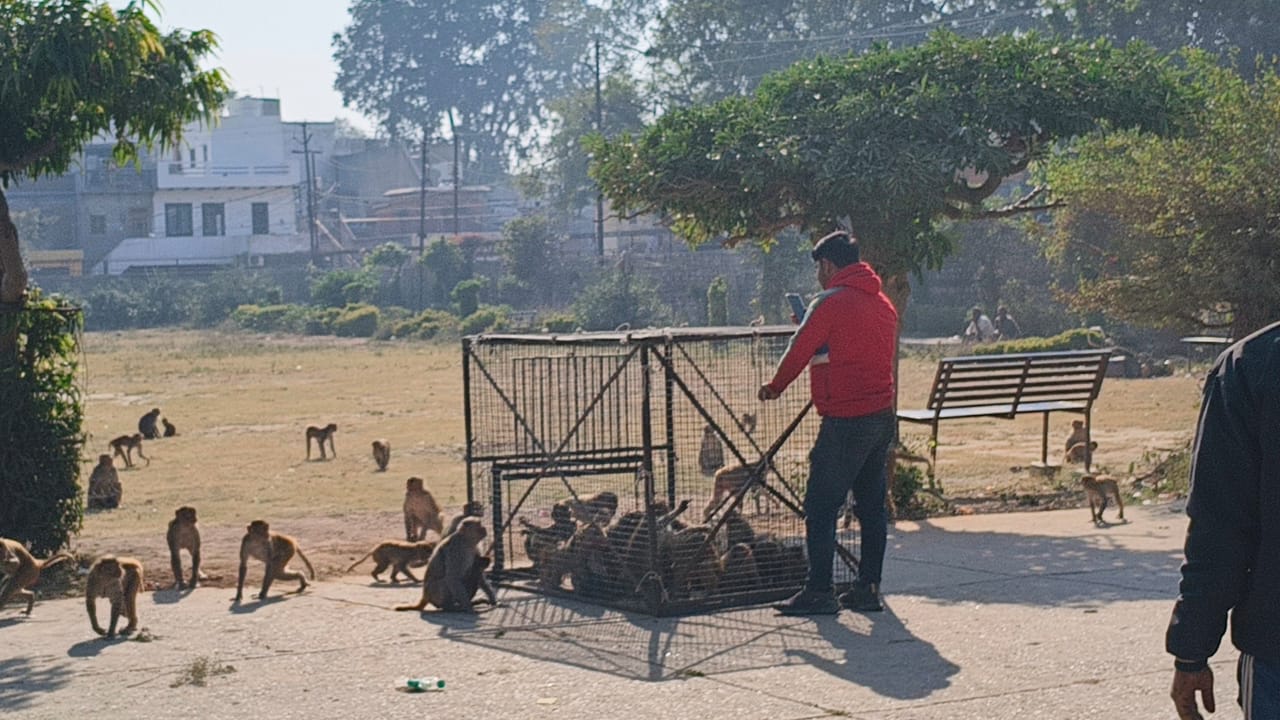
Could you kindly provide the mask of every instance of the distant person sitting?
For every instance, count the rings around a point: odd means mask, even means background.
[[[1005,306],[998,307],[994,321],[994,326],[999,340],[1010,340],[1017,339],[1021,334],[1020,329],[1016,321],[1009,313]]]
[[[970,321],[963,334],[965,342],[990,342],[996,338],[996,329],[989,317],[985,315],[980,307],[974,306],[971,311]]]

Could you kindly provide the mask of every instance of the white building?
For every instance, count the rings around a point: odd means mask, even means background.
[[[238,259],[255,264],[267,255],[310,252],[311,243],[306,221],[306,169],[300,124],[281,122],[279,99],[240,97],[229,99],[223,115],[211,127],[196,123],[185,128],[183,141],[156,159],[156,188],[153,198],[152,230],[148,236],[125,238],[94,271],[116,274],[138,267],[233,264]],[[332,144],[333,123],[308,124],[308,151],[323,152]]]

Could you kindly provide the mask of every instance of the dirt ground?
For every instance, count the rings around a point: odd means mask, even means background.
[[[168,330],[86,334],[83,339],[86,444],[83,482],[108,439],[135,430],[138,417],[155,406],[178,428],[179,436],[144,443],[152,463],[120,472],[125,495],[120,509],[89,514],[72,550],[87,555],[108,552],[138,556],[148,569],[149,583],[163,586],[172,582],[163,535],[174,508],[184,504],[198,507],[209,583],[226,587],[235,583],[238,540],[250,519],[268,519],[275,530],[296,536],[320,576],[336,576],[381,540],[403,536],[400,508],[406,477],[420,475],[451,516],[466,499],[460,346],[453,343],[431,344]],[[1041,418],[1031,415],[1013,420],[986,419],[943,424],[939,437],[938,474],[954,511],[967,512],[1081,503],[1070,468],[1048,478],[1025,470],[1040,454]],[[1107,378],[1094,413],[1095,460],[1102,470],[1123,477],[1139,472],[1186,443],[1193,431],[1199,402],[1198,377],[1186,373],[1142,381]],[[901,357],[901,406],[923,407],[939,352],[909,351]],[[304,426],[337,422],[337,459],[305,461]],[[388,472],[377,472],[370,455],[371,440],[387,438],[394,449]],[[1052,421],[1049,444],[1052,458],[1067,434],[1072,415],[1056,415]],[[904,441],[918,451],[927,447],[924,426],[903,426]],[[257,583],[261,569],[250,567],[250,582]]]

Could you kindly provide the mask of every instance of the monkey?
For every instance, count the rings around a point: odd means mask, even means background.
[[[172,437],[178,435],[176,426],[165,418],[161,418],[161,422],[164,428],[163,435],[165,437]]]
[[[701,472],[704,476],[711,477],[725,464],[723,446],[713,426],[705,425],[698,457],[699,467]]]
[[[166,539],[169,550],[172,570],[178,592],[184,591],[181,560],[179,552],[183,549],[187,550],[191,558],[191,577],[188,586],[194,590],[200,578],[201,548],[201,540],[197,522],[197,513],[194,507],[183,506],[176,509],[174,518],[169,522]]]
[[[391,451],[390,441],[383,439],[372,441],[372,454],[379,472],[385,471],[389,463]]]
[[[475,578],[476,567],[481,561],[478,545],[488,534],[479,518],[466,518],[461,522],[457,531],[441,540],[429,560],[424,574],[422,597],[416,605],[397,606],[394,610],[401,611],[415,610],[422,613],[428,603],[444,611],[474,613],[472,598],[474,591],[468,585],[468,580]],[[493,605],[496,595],[484,575],[481,566],[477,586],[483,589]]]
[[[666,536],[663,551],[664,559],[670,563],[670,577],[669,592],[679,596],[691,596],[697,594],[713,594],[717,591],[720,569],[720,559],[714,544],[709,541],[711,528],[705,525],[689,527]]]
[[[417,542],[425,539],[428,530],[434,530],[437,535],[443,536],[443,520],[440,508],[429,490],[425,489],[423,478],[411,477],[406,482],[406,490],[403,506],[406,541]]]
[[[24,614],[31,615],[35,599],[35,593],[29,590],[38,580],[43,570],[73,558],[65,553],[58,553],[44,560],[37,559],[18,541],[0,537],[0,570],[5,576],[0,585],[0,608],[14,597],[26,600],[27,604]]]
[[[776,589],[786,586],[783,582],[783,565],[784,561],[782,547],[779,543],[771,539],[760,539],[751,545],[752,555],[761,586],[765,589]]]
[[[382,582],[380,575],[389,567],[393,568],[389,579],[391,583],[399,583],[398,575],[402,573],[415,583],[420,581],[409,569],[410,564],[422,564],[428,561],[437,544],[433,541],[424,541],[412,543],[395,540],[381,542],[371,551],[348,567],[346,572],[350,572],[371,556],[377,564],[371,574],[375,581]]]
[[[100,454],[98,463],[94,468],[89,479],[87,497],[87,505],[89,509],[113,509],[118,507],[122,497],[122,487],[117,470],[113,464],[112,456],[108,454]]]
[[[636,510],[620,516],[606,532],[610,556],[616,560],[620,568],[619,578],[633,584],[639,583],[649,571],[649,537],[646,511]],[[664,503],[654,503],[651,509],[655,517],[655,525],[658,535],[658,549],[662,548],[671,532],[678,532],[685,529],[684,525],[677,526],[677,518],[688,509],[690,502],[686,498],[673,510],[668,512]]]
[[[121,634],[128,634],[136,630],[138,622],[137,605],[137,596],[143,587],[143,565],[134,558],[105,555],[94,562],[89,571],[86,581],[86,607],[93,630],[98,634],[110,638],[115,636],[118,619],[122,614],[129,620]],[[100,597],[105,597],[110,601],[111,611],[108,629],[104,631],[98,623],[95,600]]]
[[[1072,429],[1065,443],[1064,451],[1070,451],[1076,444],[1086,442],[1086,432],[1083,421],[1079,420],[1072,420]]]
[[[577,525],[572,516],[572,511],[569,504],[563,501],[554,504],[551,511],[552,525],[546,528],[534,525],[523,517],[518,520],[524,528],[520,532],[525,535],[525,546],[526,555],[531,561],[535,570],[548,561],[576,532]]]
[[[290,536],[270,531],[268,522],[254,519],[247,527],[247,533],[242,538],[235,604],[241,601],[249,557],[262,561],[266,565],[261,591],[257,596],[259,600],[265,600],[273,580],[297,580],[301,583],[297,592],[301,593],[309,585],[303,573],[289,570],[288,566],[289,562],[295,554],[304,561],[312,580],[316,579],[314,569],[295,539]]]
[[[1084,463],[1086,459],[1086,446],[1084,442],[1080,442],[1068,449],[1064,455],[1064,461],[1067,463]],[[1090,454],[1097,449],[1098,445],[1097,441],[1091,441],[1088,445],[1088,453]]]
[[[618,504],[618,496],[610,491],[603,491],[577,500],[571,499],[564,501],[572,511],[573,516],[580,522],[597,525],[603,528],[609,524],[616,512]]]
[[[308,426],[305,431],[307,447],[307,459],[310,460],[312,440],[314,439],[319,447],[320,459],[323,460],[329,459],[326,455],[326,440],[333,457],[336,458],[336,450],[333,437],[338,428],[337,423],[331,423],[323,427],[313,426]]]
[[[142,416],[138,422],[138,429],[140,434],[146,439],[160,439],[160,433],[157,429],[157,423],[161,412],[159,408],[154,408]]]
[[[131,435],[122,435],[110,441],[109,445],[113,451],[113,455],[121,457],[125,462],[126,468],[133,468],[132,453],[135,449],[138,453],[139,457],[146,461],[148,466],[151,460],[143,454],[142,447],[143,434],[139,433]]]
[[[743,542],[732,545],[719,559],[719,566],[721,575],[719,586],[721,590],[727,593],[748,591],[757,589],[762,586],[761,579],[751,547]]]
[[[740,419],[745,433],[749,436],[753,435],[757,426],[758,416],[753,413],[743,413]]]
[[[734,510],[726,515],[723,527],[725,534],[726,544],[731,547],[738,544],[744,544],[749,546],[756,541],[756,533],[749,523],[744,519],[738,511]]]
[[[1115,499],[1119,511],[1118,516],[1120,520],[1124,520],[1124,507],[1116,480],[1111,477],[1103,475],[1086,475],[1081,477],[1080,481],[1085,490],[1090,506],[1092,519],[1096,526],[1106,524],[1102,517],[1103,511],[1108,507],[1108,493]]]
[[[744,484],[751,480],[755,468],[749,465],[735,464],[721,468],[714,473],[713,493],[703,512],[704,521],[709,520],[725,496],[735,493],[741,489]]]
[[[461,513],[452,519],[445,533],[446,536],[455,532],[462,521],[468,517],[481,517],[483,512],[483,504],[475,501],[465,503]]]
[[[546,564],[540,576],[544,586],[558,588],[564,576],[568,572],[574,592],[595,597],[607,595],[616,585],[617,580],[609,554],[609,545],[603,529],[596,524],[581,524],[570,539],[563,544]]]

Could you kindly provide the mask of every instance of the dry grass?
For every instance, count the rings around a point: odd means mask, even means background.
[[[144,443],[152,465],[120,472],[125,496],[121,509],[88,515],[77,549],[85,553],[114,552],[141,557],[150,580],[166,587],[171,581],[163,533],[175,507],[189,503],[199,509],[206,568],[214,585],[234,583],[237,542],[249,520],[267,519],[274,529],[297,536],[321,576],[338,573],[378,542],[403,533],[399,510],[406,477],[420,475],[451,514],[465,501],[460,347],[454,344],[376,343],[366,341],[181,331],[148,331],[88,334],[84,337],[87,445],[83,479],[110,437],[135,430],[138,417],[154,406],[179,427],[178,437]],[[1106,380],[1094,417],[1097,459],[1104,468],[1119,474],[1183,443],[1193,430],[1198,404],[1197,379],[1186,375],[1150,380]],[[1028,465],[1039,457],[1040,418],[945,423],[940,436],[939,471],[948,493],[963,495],[1021,492],[1048,482],[1009,468]],[[937,356],[907,354],[901,364],[903,406],[919,406],[927,394]],[[337,460],[305,462],[304,426],[337,422]],[[369,451],[371,440],[388,438],[394,448],[388,472],[377,473]],[[1054,417],[1049,450],[1059,449],[1072,415]],[[923,448],[921,427],[904,426],[908,443]],[[251,567],[250,581],[256,583],[260,569]]]

